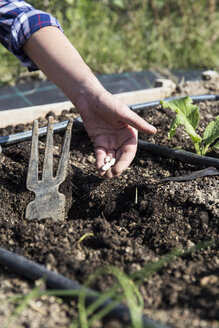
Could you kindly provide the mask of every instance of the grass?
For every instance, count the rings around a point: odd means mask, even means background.
[[[123,72],[128,71],[142,71],[150,68],[187,69],[219,69],[219,41],[219,6],[216,1],[196,0],[185,1],[179,0],[135,0],[131,1],[125,0],[101,0],[97,1],[83,0],[53,0],[43,1],[32,0],[29,2],[40,9],[48,11],[58,18],[67,36],[79,51],[86,62],[96,74]],[[25,71],[14,57],[7,53],[4,48],[0,47],[1,64],[0,71],[2,85],[15,82],[18,75]]]
[[[194,252],[208,247],[214,244],[213,242],[205,242],[188,249],[175,249],[171,252],[155,262],[150,263],[141,269],[133,273],[129,276],[124,273],[121,269],[111,266],[103,267],[91,274],[81,290],[56,290],[42,291],[41,287],[44,283],[43,278],[40,283],[28,293],[24,295],[15,295],[6,301],[8,303],[18,304],[13,311],[4,328],[10,328],[16,318],[18,318],[27,307],[32,300],[40,299],[43,295],[59,297],[78,297],[78,319],[73,322],[68,328],[86,328],[93,327],[93,324],[99,321],[108,313],[119,304],[123,302],[126,304],[130,311],[131,323],[130,327],[135,328],[143,328],[142,315],[144,306],[142,297],[139,289],[145,281],[155,273],[162,269],[169,262],[178,257],[186,256]],[[86,308],[85,300],[87,293],[86,289],[90,287],[94,281],[100,277],[101,276],[109,275],[117,280],[114,285],[104,292],[95,292],[96,300]],[[113,300],[107,305],[100,308],[100,306],[109,299]],[[154,328],[150,324],[150,328]]]

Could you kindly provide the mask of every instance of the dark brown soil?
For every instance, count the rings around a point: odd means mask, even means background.
[[[156,260],[176,247],[187,248],[204,241],[217,239],[219,226],[218,213],[218,176],[213,176],[185,182],[158,182],[162,177],[183,175],[202,168],[195,166],[161,158],[152,154],[139,150],[130,168],[119,177],[109,180],[99,178],[95,169],[95,160],[92,146],[85,132],[73,130],[68,175],[60,190],[66,197],[66,219],[62,222],[54,222],[51,218],[40,221],[25,221],[25,207],[35,197],[26,188],[27,167],[30,153],[30,141],[4,147],[0,159],[0,208],[0,246],[24,256],[81,283],[85,282],[90,273],[100,266],[107,265],[117,266],[129,274]],[[218,267],[219,261],[216,247],[209,247],[185,257],[175,259],[146,281],[141,289],[145,304],[145,313],[155,319],[176,327],[216,327],[219,317],[217,296],[219,291]],[[139,112],[148,122],[153,123],[158,129],[157,135],[149,138],[140,134],[140,139],[146,139],[154,143],[171,147],[180,147],[193,152],[193,146],[183,129],[179,129],[175,138],[171,142],[167,138],[167,131],[173,114],[158,107]],[[200,134],[204,128],[219,112],[219,102],[200,102],[201,115]],[[59,134],[54,136],[54,160],[56,169],[59,158],[59,153],[64,135]],[[31,126],[9,127],[0,131],[1,136],[29,129]],[[99,279],[92,288],[103,290],[107,287],[106,279]],[[40,144],[40,157],[42,161],[46,138],[42,138]],[[78,245],[79,239],[86,233],[91,235]],[[72,114],[65,113],[59,120],[64,120]],[[219,157],[215,151],[209,155]],[[40,125],[46,125],[45,120]]]

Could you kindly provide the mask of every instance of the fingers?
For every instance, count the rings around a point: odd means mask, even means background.
[[[105,149],[101,147],[97,147],[96,149],[95,147],[96,160],[96,164],[97,170],[101,173],[101,168],[105,163],[105,159],[107,155],[106,151]],[[101,174],[99,175],[103,176]],[[103,171],[102,173],[104,173]]]
[[[108,177],[112,177],[112,174],[110,174],[111,170],[104,170],[103,168],[108,161],[109,163],[112,158],[115,158],[115,150],[110,150],[106,151],[105,149],[101,147],[97,147],[95,150],[96,158],[96,166],[99,172],[99,176],[103,177],[104,176]],[[109,160],[108,158],[109,156]]]
[[[112,135],[109,143],[108,138],[103,137],[96,139],[95,154],[96,152],[96,166],[98,170],[99,176],[103,177],[110,178],[120,175],[122,172],[128,168],[135,156],[137,148],[137,139],[138,131],[135,129],[130,127],[126,127],[118,132],[120,132],[119,136],[112,138]],[[108,168],[106,167],[107,157],[116,159],[115,165]]]
[[[136,145],[127,145],[123,147],[123,151],[122,149],[118,149],[116,153],[116,161],[115,165],[110,168],[104,175],[100,175],[103,176],[106,178],[112,178],[118,176],[124,171],[128,168],[135,156],[137,147]]]
[[[152,125],[148,123],[142,118],[137,114],[128,108],[124,107],[126,108],[124,110],[120,110],[117,117],[125,123],[144,133],[151,134],[155,134],[157,131],[157,129]]]
[[[128,143],[124,145],[123,145],[122,149],[119,149],[116,156],[117,160],[115,165],[111,168],[111,173],[114,177],[119,175],[129,167],[135,156],[137,148],[137,143],[133,142],[134,143]]]
[[[107,154],[110,158],[110,159],[115,158],[115,154],[116,154],[115,150],[109,150],[108,149]]]
[[[116,150],[110,150],[106,151],[104,148],[98,147],[95,149],[97,162],[96,164],[98,171],[100,177],[111,178],[115,177],[119,175],[128,168],[135,156],[137,148],[137,140],[134,138],[127,140],[124,144],[115,151]],[[108,156],[112,159],[113,158],[117,159],[116,160],[115,165],[111,166],[109,169],[105,170],[105,165],[108,160],[107,158]]]

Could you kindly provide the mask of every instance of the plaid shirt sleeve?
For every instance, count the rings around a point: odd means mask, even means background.
[[[24,52],[22,49],[23,44],[30,38],[30,36],[38,30],[44,27],[49,26],[54,26],[58,28],[63,31],[59,22],[51,15],[45,12],[36,9],[32,6],[24,1],[20,0],[0,0],[0,43],[1,43],[20,60],[21,64],[27,67],[31,71],[37,70],[37,67],[32,61]]]

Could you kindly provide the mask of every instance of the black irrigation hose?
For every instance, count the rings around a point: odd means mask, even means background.
[[[5,249],[0,247],[0,264],[6,267],[31,281],[35,281],[36,280],[44,277],[46,284],[49,289],[60,290],[77,290],[79,291],[85,288],[83,286],[69,279],[62,275],[46,269],[45,267],[27,259],[24,257],[16,254]],[[110,319],[115,319],[119,320],[122,324],[130,324],[130,316],[129,309],[125,305],[119,304],[108,313],[104,318],[109,320]],[[169,328],[149,318],[142,314],[143,327],[148,328]],[[98,297],[96,292],[90,289],[86,289],[86,305],[92,304]],[[99,310],[109,305],[112,301],[109,299],[102,304],[99,308]]]
[[[185,163],[194,164],[202,166],[213,166],[219,169],[219,159],[206,156],[197,155],[197,154],[180,150],[177,150],[162,146],[150,143],[142,140],[138,140],[138,146],[139,148],[155,154],[162,157],[174,159]],[[32,131],[25,132],[12,135],[0,137],[0,145],[7,145],[26,140],[30,139],[32,135]],[[150,101],[152,102],[147,102],[130,106],[131,109],[135,111],[137,110],[144,109],[157,106],[160,104],[160,101]],[[191,96],[192,100],[196,102],[210,100],[219,100],[219,95],[208,95]],[[59,132],[65,129],[67,125],[68,121],[58,123],[54,124],[54,132]],[[75,118],[73,127],[77,129],[84,129],[83,123],[80,117],[76,119]],[[47,127],[39,128],[39,135],[41,136],[46,135]],[[166,101],[173,99],[181,98],[179,97],[172,98],[167,98]]]
[[[201,166],[212,166],[216,168],[219,168],[219,159],[211,157],[198,155],[197,154],[186,151],[181,150],[177,150],[162,146],[150,143],[142,140],[138,140],[138,149],[142,149],[157,155],[161,157],[177,160],[181,162],[186,163],[193,164]]]

